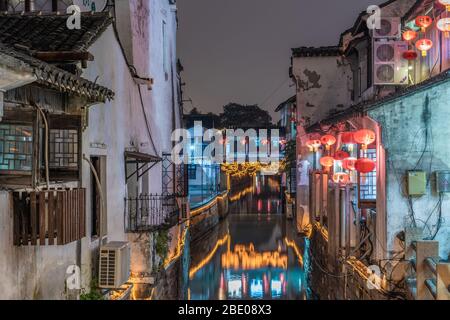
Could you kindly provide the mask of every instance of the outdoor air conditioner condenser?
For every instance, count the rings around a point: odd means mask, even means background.
[[[114,289],[119,288],[128,281],[130,274],[130,247],[128,242],[111,242],[100,247],[99,268],[99,288]]]

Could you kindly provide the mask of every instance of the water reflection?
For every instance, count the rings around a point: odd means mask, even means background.
[[[279,214],[280,210],[279,192],[273,191],[273,186],[266,186],[261,184],[259,188],[255,188],[255,192],[244,197],[232,205],[231,213],[228,218],[203,239],[191,244],[191,259],[189,291],[189,298],[193,300],[262,299],[307,299],[309,296],[304,268],[308,261],[303,250],[304,246],[302,240],[296,237],[294,228],[284,215]]]

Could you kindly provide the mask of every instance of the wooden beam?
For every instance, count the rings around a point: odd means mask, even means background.
[[[90,53],[86,51],[38,51],[33,55],[38,59],[48,62],[54,62],[75,61],[94,61],[94,56]]]

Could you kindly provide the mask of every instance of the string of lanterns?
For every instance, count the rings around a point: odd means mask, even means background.
[[[415,43],[415,48],[421,52],[422,57],[426,57],[428,52],[434,45],[432,40],[425,37],[419,39],[419,33],[410,29],[403,32],[402,36],[403,40],[408,42],[411,46],[414,40],[417,39]],[[441,18],[436,21],[436,27],[439,31],[443,32],[445,37],[448,38],[450,37],[450,17],[448,17],[448,13],[450,10],[450,0],[437,0],[437,2],[444,6],[446,9],[447,16]],[[421,15],[416,17],[415,21],[415,25],[419,28],[421,33],[425,34],[428,28],[433,25],[433,19],[429,16],[425,15]],[[403,58],[407,60],[415,60],[418,56],[416,50],[408,50],[403,53]]]
[[[342,185],[350,183],[350,173],[355,171],[364,177],[364,175],[374,171],[376,167],[376,162],[366,157],[355,158],[351,156],[353,149],[353,145],[357,144],[361,145],[361,150],[366,151],[369,145],[370,145],[376,141],[376,134],[372,130],[364,129],[352,132],[342,132],[340,135],[341,144],[347,146],[347,150],[340,149],[335,151],[333,156],[331,156],[331,147],[336,144],[337,140],[333,135],[328,134],[321,137],[320,140],[316,139],[307,140],[306,145],[310,151],[316,153],[323,144],[326,153],[319,160],[320,164],[324,169],[328,173],[338,160],[343,170],[341,173],[338,169],[333,175],[332,180],[336,183]]]

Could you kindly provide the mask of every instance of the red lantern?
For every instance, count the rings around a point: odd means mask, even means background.
[[[342,132],[341,136],[341,140],[342,144],[355,144],[356,142],[354,138],[354,136],[353,132]]]
[[[444,32],[445,37],[448,38],[449,38],[450,34],[450,18],[446,17],[448,18],[443,18],[437,21],[437,27],[440,31]]]
[[[362,144],[362,149],[365,150],[367,149],[367,146],[371,144],[375,141],[376,137],[375,133],[372,131],[367,129],[363,129],[354,133],[354,137],[357,143]]]
[[[411,60],[415,60],[418,56],[417,52],[413,50],[408,50],[403,53],[403,58],[409,61]]]
[[[350,179],[349,175],[346,173],[342,173],[342,172],[340,173],[335,173],[333,176],[333,181],[336,183],[342,184],[346,185],[345,184],[349,183]]]
[[[425,39],[421,39],[416,42],[416,48],[422,52],[422,56],[425,57],[427,56],[427,51],[431,49],[433,45],[433,43],[431,40],[424,38]]]
[[[404,40],[409,42],[410,41],[414,40],[417,36],[417,32],[416,32],[412,30],[409,30],[405,31],[402,35],[402,36]]]
[[[356,161],[355,166],[356,171],[357,171],[360,173],[365,174],[371,172],[375,169],[376,165],[376,164],[373,160],[366,158],[361,158]]]
[[[336,151],[335,154],[334,159],[340,161],[344,160],[344,159],[349,157],[349,154],[347,152],[340,150]]]
[[[326,167],[324,168],[329,168],[333,166],[334,164],[334,158],[327,156],[320,158],[320,162],[321,166]]]
[[[318,149],[321,145],[321,141],[319,140],[309,140],[306,142],[306,146],[310,149],[311,152],[317,152]]]
[[[351,171],[355,170],[355,166],[357,159],[352,157],[347,157],[349,158],[344,159],[342,165],[345,170],[347,170]]]
[[[418,16],[415,21],[416,25],[421,28],[422,32],[425,32],[428,27],[432,25],[433,21],[431,17],[427,16]]]
[[[330,135],[326,135],[321,138],[321,143],[325,145],[326,146],[326,150],[330,150],[330,147],[336,143],[336,138],[334,136]]]
[[[447,11],[450,11],[450,0],[438,0],[439,3],[445,6]]]

